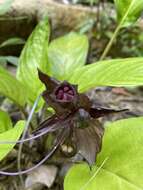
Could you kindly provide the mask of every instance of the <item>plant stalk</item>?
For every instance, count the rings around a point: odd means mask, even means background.
[[[119,24],[116,28],[116,29],[112,37],[107,45],[100,58],[100,61],[104,59],[108,53],[111,48],[114,41],[117,36],[119,31],[121,27],[121,24]]]
[[[128,15],[130,11],[130,10],[134,4],[134,1],[132,1],[127,10],[125,14],[122,18],[120,22],[116,28],[114,32],[112,37],[107,45],[100,58],[100,61],[104,59],[108,53],[111,48],[114,41],[118,34],[118,33],[120,30]]]

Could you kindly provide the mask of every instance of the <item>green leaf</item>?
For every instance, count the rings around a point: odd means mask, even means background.
[[[3,141],[17,141],[20,137],[24,129],[25,123],[25,121],[19,121],[15,126],[15,127],[5,132],[1,133],[0,134],[0,142]],[[0,144],[0,160],[1,160],[12,150],[15,145],[16,144]]]
[[[23,85],[13,76],[3,68],[1,66],[0,69],[0,94],[1,94],[9,98],[15,102],[17,104],[21,106],[24,106],[26,102],[27,98],[27,95]]]
[[[16,45],[20,45],[25,43],[25,40],[21,38],[15,37],[11,38],[10,38],[6,40],[2,43],[0,44],[0,48],[8,46]]]
[[[67,80],[74,70],[84,65],[86,60],[88,49],[88,40],[86,36],[84,35],[79,34],[75,33],[71,33],[69,34],[52,41],[50,45],[49,44],[48,54],[49,62],[52,74],[55,78],[62,79]]]
[[[79,91],[82,92],[86,91],[97,86],[132,86],[143,85],[143,59],[142,57],[140,58],[133,58],[119,59],[102,61],[92,64],[83,67],[76,70],[73,74],[69,80],[71,83],[80,85],[79,86]]]
[[[114,122],[108,125],[106,129],[104,138],[103,139],[103,147],[101,152],[97,158],[96,166],[93,167],[93,170],[90,170],[87,164],[83,164],[75,165],[70,169],[65,179],[64,186],[64,190],[93,190],[97,189],[102,190],[143,190],[143,174],[142,170],[143,166],[143,117],[139,118],[135,118],[122,120]]]
[[[5,67],[6,67],[7,63],[7,59],[6,61],[5,56],[0,56],[0,66]]]
[[[25,45],[20,57],[20,61],[17,74],[18,79],[21,81],[29,93],[28,95],[29,99],[29,102],[33,104],[36,98],[43,90],[43,86],[38,77],[37,67],[38,69],[39,67],[42,71],[46,72],[50,71],[48,69],[48,57],[47,53],[48,45],[50,30],[49,26],[48,19],[46,18],[39,23],[28,39],[28,40]]]
[[[143,0],[114,0],[115,4],[117,10],[118,20],[122,26],[127,26],[137,21],[137,20],[140,16],[142,11],[143,11]]]
[[[18,66],[18,62],[19,58],[15,56],[0,56],[0,63],[5,63],[6,66],[7,62],[8,62],[15,66]]]
[[[10,118],[7,112],[5,112],[1,110],[0,111],[0,133],[4,132],[12,128],[12,123]]]
[[[0,16],[6,14],[4,13],[8,12],[14,0],[5,0],[3,4],[0,4]]]

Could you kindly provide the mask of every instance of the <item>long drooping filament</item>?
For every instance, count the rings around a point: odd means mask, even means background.
[[[69,115],[65,120],[59,120],[56,115],[53,115],[52,118],[47,119],[47,120],[40,124],[40,128],[39,128],[32,134],[37,134],[33,136],[26,139],[22,139],[17,141],[1,141],[0,144],[8,144],[23,143],[32,140],[36,139],[48,133],[50,133],[59,130],[59,134],[56,139],[56,141],[51,149],[47,154],[39,163],[32,167],[26,170],[22,171],[12,172],[0,171],[0,174],[3,175],[13,176],[18,175],[22,175],[32,171],[44,163],[47,159],[51,157],[52,155],[57,149],[60,144],[62,144],[69,135],[70,131],[70,125],[66,125],[69,124],[70,119]]]
[[[36,135],[32,135],[31,137],[21,140],[15,141],[0,141],[0,144],[15,144],[22,143],[37,139],[38,138],[48,133],[50,133],[55,131],[58,129],[54,126],[56,125],[54,125],[50,127],[46,127],[48,128],[44,130],[40,133]]]
[[[50,158],[57,149],[61,143],[62,145],[63,141],[64,143],[65,137],[66,139],[69,133],[69,130],[62,129],[64,130],[60,131],[59,135],[57,136],[56,141],[51,149],[47,154],[39,163],[32,167],[28,169],[23,171],[13,172],[0,171],[0,174],[3,175],[11,176],[22,175],[32,171],[37,168],[41,165],[48,159]]]
[[[25,125],[21,139],[22,140],[24,140],[28,131],[30,124],[31,121],[34,113],[41,97],[41,93],[36,99],[31,110]],[[23,145],[23,143],[20,143],[19,150],[18,148],[17,162],[17,166],[19,173],[21,170],[21,157]],[[24,187],[24,181],[22,176],[20,174],[19,176],[21,183],[22,187]]]

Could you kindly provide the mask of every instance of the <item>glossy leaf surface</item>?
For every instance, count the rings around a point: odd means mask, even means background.
[[[123,26],[127,26],[135,22],[140,17],[141,13],[143,10],[143,0],[114,0],[115,4],[117,10],[118,20],[121,24]]]
[[[102,151],[97,158],[97,162],[95,167],[91,171],[87,164],[78,164],[73,166],[69,171],[65,179],[64,190],[93,190],[97,189],[104,190],[143,190],[143,174],[142,170],[143,166],[143,117],[139,117],[141,118],[136,118],[121,120],[112,123],[108,125],[105,131],[105,135],[103,139],[103,144]]]
[[[52,41],[49,47],[48,52],[49,62],[52,74],[55,78],[61,79],[65,80],[69,78],[69,77],[75,70],[76,69],[84,65],[86,60],[88,49],[88,40],[86,36],[84,35],[79,34],[75,33],[71,33],[69,34],[59,38]]]
[[[81,68],[77,69],[71,77],[69,81],[74,84],[78,84],[79,86],[79,91],[82,92],[86,91],[97,86],[134,86],[143,85],[143,59],[142,57],[140,58],[134,58],[118,59],[102,61],[85,66]]]
[[[10,118],[7,112],[5,112],[1,110],[0,111],[0,133],[7,131],[7,130],[12,128],[12,123]]]
[[[1,133],[0,134],[0,142],[2,141],[17,141],[20,137],[23,131],[25,124],[25,122],[23,121],[19,121],[15,126],[15,127],[5,132]],[[1,160],[12,150],[15,145],[16,144],[2,144],[0,143],[0,160]]]
[[[17,104],[21,106],[24,106],[26,102],[27,96],[26,92],[23,85],[13,76],[3,68],[1,66],[0,69],[0,94],[1,94],[11,99],[12,100]]]
[[[47,53],[49,37],[50,32],[49,25],[47,17],[46,19],[42,20],[36,27],[35,29],[30,36],[25,45],[21,55],[20,58],[20,64],[19,64],[17,76],[18,78],[23,84],[28,92],[29,101],[32,105],[33,104],[37,96],[41,93],[43,89],[43,85],[42,84],[38,78],[38,73],[37,68],[39,68],[45,72],[48,71],[48,57]]]

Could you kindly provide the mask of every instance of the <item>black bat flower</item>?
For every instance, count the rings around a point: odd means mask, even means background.
[[[61,144],[67,139],[71,141],[76,147],[77,153],[81,154],[86,161],[91,165],[95,162],[97,154],[101,150],[102,138],[104,133],[104,129],[100,123],[97,119],[98,118],[108,114],[119,112],[124,110],[117,110],[102,108],[96,108],[90,100],[85,94],[78,93],[77,89],[77,85],[70,84],[66,81],[61,82],[45,74],[38,70],[39,78],[45,85],[46,89],[42,95],[47,104],[55,110],[55,115],[48,119],[43,122],[40,127],[36,130],[34,134],[40,133],[45,130],[46,131],[50,126],[53,131],[60,130],[63,136],[63,130],[64,132],[64,139]]]
[[[102,139],[104,133],[104,129],[101,124],[97,119],[106,115],[123,111],[126,110],[116,110],[99,107],[96,107],[85,94],[79,93],[78,94],[77,85],[73,85],[66,81],[61,82],[49,76],[38,70],[39,78],[44,85],[45,83],[46,89],[42,94],[42,95],[46,103],[55,110],[55,114],[41,123],[38,129],[35,130],[30,138],[22,140],[16,141],[19,143],[24,142],[35,139],[45,134],[57,131],[56,136],[53,146],[50,151],[48,151],[47,155],[36,165],[24,171],[14,172],[8,172],[0,171],[0,174],[9,175],[15,175],[24,174],[31,171],[39,166],[45,162],[57,149],[61,145],[68,142],[72,143],[75,150],[72,154],[69,150],[69,154],[73,156],[73,153],[78,153],[83,156],[83,158],[87,161],[90,166],[95,162],[97,154],[101,151]]]

